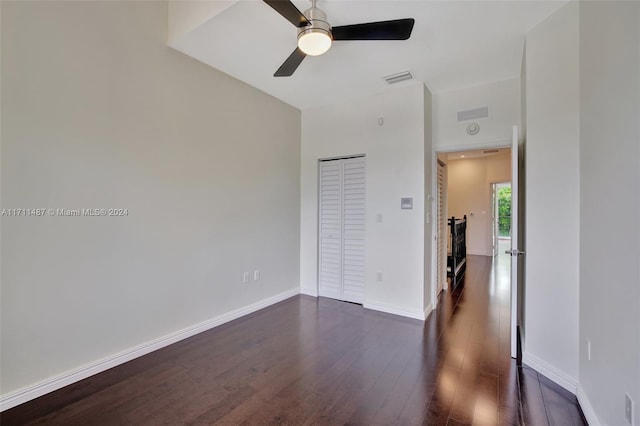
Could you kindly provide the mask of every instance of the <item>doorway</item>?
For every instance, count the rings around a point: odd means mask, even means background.
[[[488,287],[492,292],[491,297],[498,297],[509,306],[509,311],[498,313],[499,317],[507,314],[502,321],[509,322],[517,311],[516,303],[511,299],[518,294],[513,288],[512,273],[509,267],[511,260],[504,252],[511,249],[512,237],[516,236],[517,229],[512,229],[511,220],[516,219],[512,204],[517,201],[512,192],[518,189],[513,187],[513,156],[518,154],[517,145],[495,147],[465,151],[437,152],[434,161],[434,191],[438,195],[437,206],[446,205],[445,218],[461,219],[466,215],[468,219],[467,236],[467,261],[477,262],[484,258],[498,260],[491,263],[493,284]],[[450,291],[441,292],[438,297],[440,283],[434,280],[432,284],[432,295],[436,305],[461,292],[466,292],[465,287],[466,278],[462,276],[460,290],[449,287]],[[439,242],[448,240],[448,227],[442,227],[438,220],[432,229],[436,235],[434,249],[440,248]],[[446,189],[439,192],[439,183],[443,180],[438,174],[443,169],[445,173]],[[441,261],[435,249],[432,262],[436,271]],[[500,250],[502,256],[496,257]],[[434,273],[434,279],[440,274]],[[510,330],[516,330],[514,325]]]

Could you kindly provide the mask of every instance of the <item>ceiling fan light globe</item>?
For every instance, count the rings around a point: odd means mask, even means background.
[[[324,30],[319,28],[313,28],[301,32],[298,38],[298,47],[306,54],[310,56],[318,56],[324,54],[330,49],[332,42],[331,36]]]

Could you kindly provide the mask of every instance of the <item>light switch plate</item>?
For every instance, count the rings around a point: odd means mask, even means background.
[[[413,198],[411,197],[405,197],[401,198],[401,209],[413,209]]]

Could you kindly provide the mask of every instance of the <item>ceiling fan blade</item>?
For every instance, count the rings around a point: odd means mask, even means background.
[[[307,55],[298,48],[296,48],[275,73],[273,77],[287,77],[292,75],[306,56]]]
[[[262,0],[295,26],[300,28],[306,26],[311,24],[307,19],[291,1],[287,0]]]
[[[332,29],[333,40],[339,41],[340,40],[406,40],[410,37],[415,21],[413,18],[384,21],[334,27]]]

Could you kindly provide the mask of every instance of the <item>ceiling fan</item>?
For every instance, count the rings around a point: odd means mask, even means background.
[[[266,3],[291,23],[298,28],[298,46],[275,73],[273,77],[286,77],[292,75],[306,56],[319,56],[329,50],[333,41],[366,40],[407,40],[410,36],[415,22],[414,18],[401,19],[342,26],[331,27],[324,12],[316,7],[316,0],[311,0],[312,6],[303,13],[289,0],[262,0]]]

